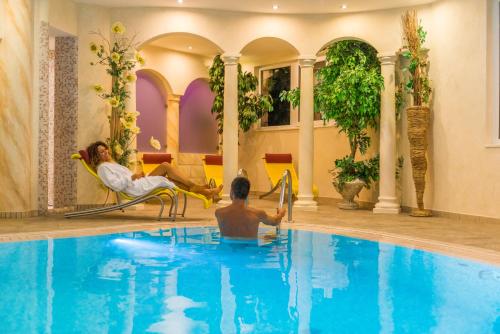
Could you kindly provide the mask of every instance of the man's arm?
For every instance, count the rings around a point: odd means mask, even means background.
[[[282,208],[280,209],[279,209],[276,215],[269,216],[265,211],[261,210],[260,209],[257,213],[258,217],[261,222],[267,225],[275,226],[280,224],[282,219],[284,216],[286,212],[286,208]]]

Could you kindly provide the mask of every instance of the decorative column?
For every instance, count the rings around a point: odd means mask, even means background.
[[[238,164],[238,79],[238,66],[239,54],[223,54],[222,58],[225,67],[224,82],[224,105],[223,136],[223,177],[224,187],[221,201],[217,205],[226,205],[230,203],[230,186],[233,179],[237,176]]]
[[[380,186],[378,202],[373,210],[374,213],[387,213],[396,214],[400,213],[400,206],[396,194],[396,126],[395,103],[395,65],[396,57],[393,53],[392,55],[383,55],[379,56],[381,63],[381,72],[384,78],[384,89],[381,94],[380,142]]]
[[[179,107],[181,95],[172,94],[168,94],[167,99],[167,123],[166,127],[167,131],[167,141],[166,139],[167,151],[176,159],[178,159],[179,147],[179,119],[180,111]]]
[[[313,200],[313,192],[312,194],[313,181],[314,138],[313,135],[314,126],[313,106],[313,68],[315,61],[315,56],[313,56],[299,58],[300,70],[300,117],[299,140],[299,190],[298,199],[294,204],[294,208],[309,210],[317,210],[317,202]]]

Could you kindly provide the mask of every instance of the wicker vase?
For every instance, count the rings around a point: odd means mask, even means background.
[[[426,155],[428,143],[427,140],[427,134],[429,123],[430,112],[429,107],[417,106],[407,108],[408,133],[408,137],[410,145],[410,156],[414,183],[416,192],[417,203],[418,209],[413,209],[410,215],[422,217],[431,216],[431,211],[425,209],[423,200],[425,188],[425,178],[427,167],[427,160]]]
[[[343,201],[337,204],[340,209],[354,210],[359,208],[359,204],[354,201],[354,197],[358,194],[365,185],[365,183],[361,180],[357,179],[349,182],[346,182],[340,191],[337,184],[334,180],[333,184],[337,191],[342,195]]]

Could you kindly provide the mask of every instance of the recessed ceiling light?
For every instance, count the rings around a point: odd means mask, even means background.
[[[279,8],[278,4],[275,4],[272,6],[273,10],[277,10]]]
[[[341,9],[347,9],[347,4],[342,4],[341,7]]]
[[[183,0],[177,0],[177,3],[182,4],[183,2]]]
[[[192,46],[188,46],[188,49],[191,50],[194,48]]]

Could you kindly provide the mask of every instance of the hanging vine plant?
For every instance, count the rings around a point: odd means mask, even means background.
[[[249,72],[243,72],[240,64],[238,64],[238,116],[239,128],[244,132],[249,131],[252,125],[258,121],[263,116],[265,112],[271,112],[273,109],[271,96],[257,94],[256,91],[258,80],[256,76]],[[219,148],[222,147],[223,119],[224,119],[224,63],[220,55],[214,57],[213,63],[209,70],[209,84],[211,89],[215,94],[215,98],[212,107],[211,112],[216,115],[216,120],[218,125],[219,143]]]

